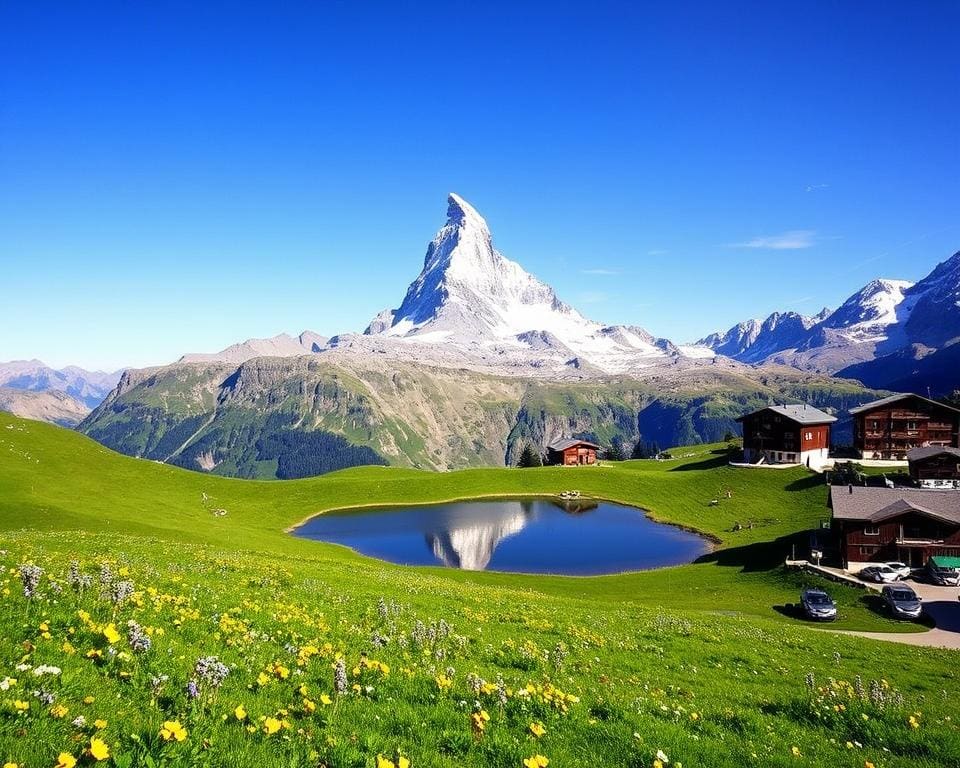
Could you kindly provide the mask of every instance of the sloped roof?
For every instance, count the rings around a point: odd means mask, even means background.
[[[570,438],[556,440],[547,446],[551,450],[559,452],[578,445],[579,445],[600,450],[601,446],[585,440]]]
[[[911,462],[921,460],[943,454],[951,455],[960,459],[960,449],[947,446],[927,446],[912,449],[906,453],[907,460]]]
[[[831,486],[830,503],[834,518],[839,519],[878,522],[912,511],[949,523],[960,524],[960,491],[851,486]]]
[[[805,404],[791,404],[789,405],[777,405],[767,406],[739,417],[735,420],[740,422],[748,417],[768,410],[783,416],[801,425],[823,424],[835,422],[836,418],[812,406]]]
[[[867,403],[857,407],[850,409],[849,413],[854,415],[880,407],[881,407],[910,398],[915,398],[944,408],[955,412],[960,413],[960,410],[923,396],[911,393],[901,393]]]

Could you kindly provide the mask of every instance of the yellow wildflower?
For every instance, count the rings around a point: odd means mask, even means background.
[[[76,765],[77,761],[70,753],[63,752],[58,755],[57,762],[53,768],[72,768]]]
[[[165,721],[160,730],[160,736],[166,741],[173,741],[182,742],[186,740],[187,736],[187,732],[178,721]]]
[[[802,754],[800,750],[797,746],[792,746],[791,748],[791,752],[793,756],[798,758],[802,756]]]
[[[247,717],[247,713],[245,709],[241,703],[235,708],[234,713],[236,720],[241,721],[245,720]]]
[[[920,727],[919,721],[915,715],[910,715],[908,722],[911,728],[916,729]]]
[[[102,634],[109,644],[116,644],[121,638],[121,636],[112,622],[103,628]]]
[[[452,680],[444,674],[438,674],[435,679],[438,689],[442,691],[450,688],[452,684]]]
[[[383,756],[378,754],[376,764],[377,768],[397,768],[395,763],[391,760],[388,759]]]
[[[108,745],[102,740],[96,737],[92,737],[90,741],[89,752],[95,761],[102,761],[108,759],[110,756]]]
[[[96,719],[94,722],[94,726],[96,730],[101,730],[107,727],[108,721],[101,719]]]
[[[19,766],[15,763],[11,762],[8,762],[4,763],[3,768],[19,768]]]
[[[267,717],[264,722],[264,730],[267,735],[271,735],[279,731],[282,725],[281,721],[273,717]]]
[[[331,705],[332,701],[331,697],[327,694],[323,693],[319,698],[320,702],[324,705]]]
[[[534,722],[529,725],[529,730],[534,736],[538,738],[542,736],[546,733],[546,728],[542,723],[538,722]]]
[[[523,760],[523,766],[526,768],[546,768],[549,764],[549,759],[543,755],[537,754]]]
[[[30,706],[29,702],[23,701],[18,699],[13,702],[15,709],[19,712],[23,712],[29,710]]]
[[[69,710],[67,707],[61,704],[55,704],[50,710],[50,714],[54,717],[59,719],[63,717],[68,714]]]

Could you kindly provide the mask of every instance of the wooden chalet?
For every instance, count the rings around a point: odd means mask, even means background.
[[[547,451],[548,464],[569,466],[580,465],[592,465],[596,464],[598,450],[600,446],[585,440],[570,438],[555,441],[548,446]]]
[[[960,410],[915,394],[899,394],[868,403],[849,410],[854,419],[854,446],[861,459],[904,460],[911,449],[925,447],[960,447]]]
[[[814,407],[804,404],[794,405],[772,405],[741,416],[736,420],[742,425],[744,461],[749,464],[801,464],[814,469],[821,469],[827,461],[830,447],[830,426],[836,418]]]
[[[872,563],[898,561],[914,567],[922,567],[931,556],[960,556],[960,491],[856,486],[831,486],[830,503],[832,511],[831,527],[837,538],[844,567],[853,573]]]
[[[911,449],[907,454],[910,477],[920,488],[955,488],[960,489],[960,449],[952,447],[929,446]]]

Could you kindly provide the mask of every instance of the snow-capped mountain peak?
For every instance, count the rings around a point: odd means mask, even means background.
[[[608,326],[588,319],[559,299],[553,289],[495,250],[487,221],[462,197],[451,193],[448,198],[447,219],[427,248],[422,271],[408,289],[399,309],[382,311],[367,328],[366,335],[401,339],[416,343],[453,345],[470,350],[482,349],[513,357],[536,351],[542,360],[544,355],[562,358],[561,363],[581,365],[584,361],[606,372],[619,372],[681,354],[678,348],[636,327]]]
[[[910,301],[905,301],[907,292],[913,285],[910,281],[886,279],[880,278],[870,282],[850,297],[831,315],[822,324],[824,328],[840,330],[849,340],[864,341],[878,341],[886,339],[888,334],[888,327],[896,324],[904,319],[909,310]]]

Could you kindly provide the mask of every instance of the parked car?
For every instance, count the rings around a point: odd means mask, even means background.
[[[960,559],[935,556],[928,559],[925,573],[929,581],[934,584],[942,586],[960,586],[960,568],[955,565]]]
[[[911,587],[904,585],[892,585],[883,587],[882,598],[894,617],[915,619],[920,617],[922,611],[921,600]]]
[[[912,573],[913,569],[909,566],[902,562],[888,562],[884,564],[897,572],[900,578],[903,579],[910,577]]]
[[[815,620],[835,620],[837,617],[837,610],[836,605],[826,592],[820,589],[812,588],[803,590],[801,594],[801,606],[808,619]]]
[[[897,571],[884,564],[880,564],[873,566],[869,566],[860,570],[858,575],[861,579],[878,583],[891,583],[897,581],[900,577]]]

